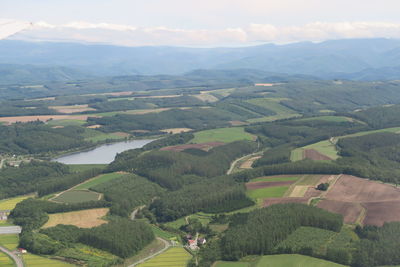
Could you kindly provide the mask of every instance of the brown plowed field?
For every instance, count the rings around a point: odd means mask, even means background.
[[[382,226],[386,222],[396,221],[400,221],[400,201],[385,201],[383,202],[373,202],[363,203],[363,205],[367,210],[366,216],[363,221],[363,224]]]
[[[304,153],[305,157],[305,158],[313,160],[331,160],[331,158],[313,149],[305,149]]]
[[[180,145],[174,146],[165,147],[160,149],[160,150],[165,151],[171,151],[180,152],[187,149],[198,149],[202,150],[207,151],[214,147],[220,146],[226,144],[222,142],[208,142],[210,143],[191,144]]]
[[[285,186],[293,184],[296,181],[276,181],[270,182],[266,181],[263,181],[259,182],[252,182],[246,183],[246,188],[249,190],[264,188],[271,187],[281,186]]]
[[[284,197],[282,198],[270,198],[264,199],[263,206],[263,207],[267,207],[276,204],[295,203],[300,203],[307,204],[309,199],[310,198],[304,197]]]
[[[360,215],[362,211],[362,209],[361,205],[357,203],[345,202],[333,200],[326,199],[318,203],[317,207],[327,210],[334,213],[338,213],[343,215],[345,224],[346,223],[355,223],[357,219]]]
[[[330,199],[349,202],[376,202],[385,201],[400,200],[400,189],[390,185],[384,184],[377,182],[348,175],[343,175],[336,183],[333,188],[331,188],[327,194],[327,198]]]
[[[366,209],[366,215],[362,223],[380,226],[385,222],[396,221],[400,221],[400,189],[391,185],[347,175],[343,175],[328,192],[326,195],[326,200],[321,201],[317,206],[333,212],[339,213],[343,215],[346,223],[355,223],[360,215],[363,207]]]

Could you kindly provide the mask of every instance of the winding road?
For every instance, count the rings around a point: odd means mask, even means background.
[[[1,246],[0,247],[0,251],[4,252],[5,253],[11,257],[14,261],[17,267],[24,267],[24,264],[21,258],[16,255],[12,252],[5,248]]]
[[[146,261],[164,252],[171,247],[171,243],[159,237],[156,238],[161,241],[165,244],[165,247],[162,249],[144,258],[139,261],[134,263],[134,264],[127,266],[129,267],[133,267]]]

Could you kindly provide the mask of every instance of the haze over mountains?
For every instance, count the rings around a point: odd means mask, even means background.
[[[0,83],[14,83],[45,80],[63,81],[90,78],[97,76],[152,75],[160,74],[179,75],[200,69],[217,70],[231,70],[244,69],[261,71],[267,74],[304,75],[311,78],[320,79],[384,80],[400,79],[400,40],[390,39],[349,39],[343,40],[326,41],[321,43],[303,42],[284,45],[269,44],[249,47],[223,48],[191,48],[158,46],[150,47],[127,47],[93,44],[42,42],[29,42],[13,40],[0,40]]]

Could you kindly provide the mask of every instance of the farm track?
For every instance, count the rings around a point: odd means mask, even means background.
[[[165,244],[165,247],[149,256],[148,256],[133,264],[128,266],[129,267],[133,267],[145,262],[155,257],[169,249],[172,245],[167,241],[166,240],[159,237],[156,238],[161,241]]]
[[[263,152],[253,152],[255,153],[248,154],[235,160],[231,163],[230,167],[226,174],[228,175],[232,173],[238,163],[245,159],[250,158],[257,156],[258,156]]]
[[[12,252],[5,248],[1,246],[0,247],[0,251],[4,252],[6,254],[13,259],[14,262],[17,267],[24,267],[24,264],[21,258],[20,258]]]

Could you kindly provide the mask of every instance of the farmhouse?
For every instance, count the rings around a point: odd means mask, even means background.
[[[8,219],[8,217],[9,211],[0,211],[0,221],[4,221]]]
[[[188,247],[192,250],[197,250],[198,248],[197,244],[197,240],[190,239],[189,241],[188,239]]]

